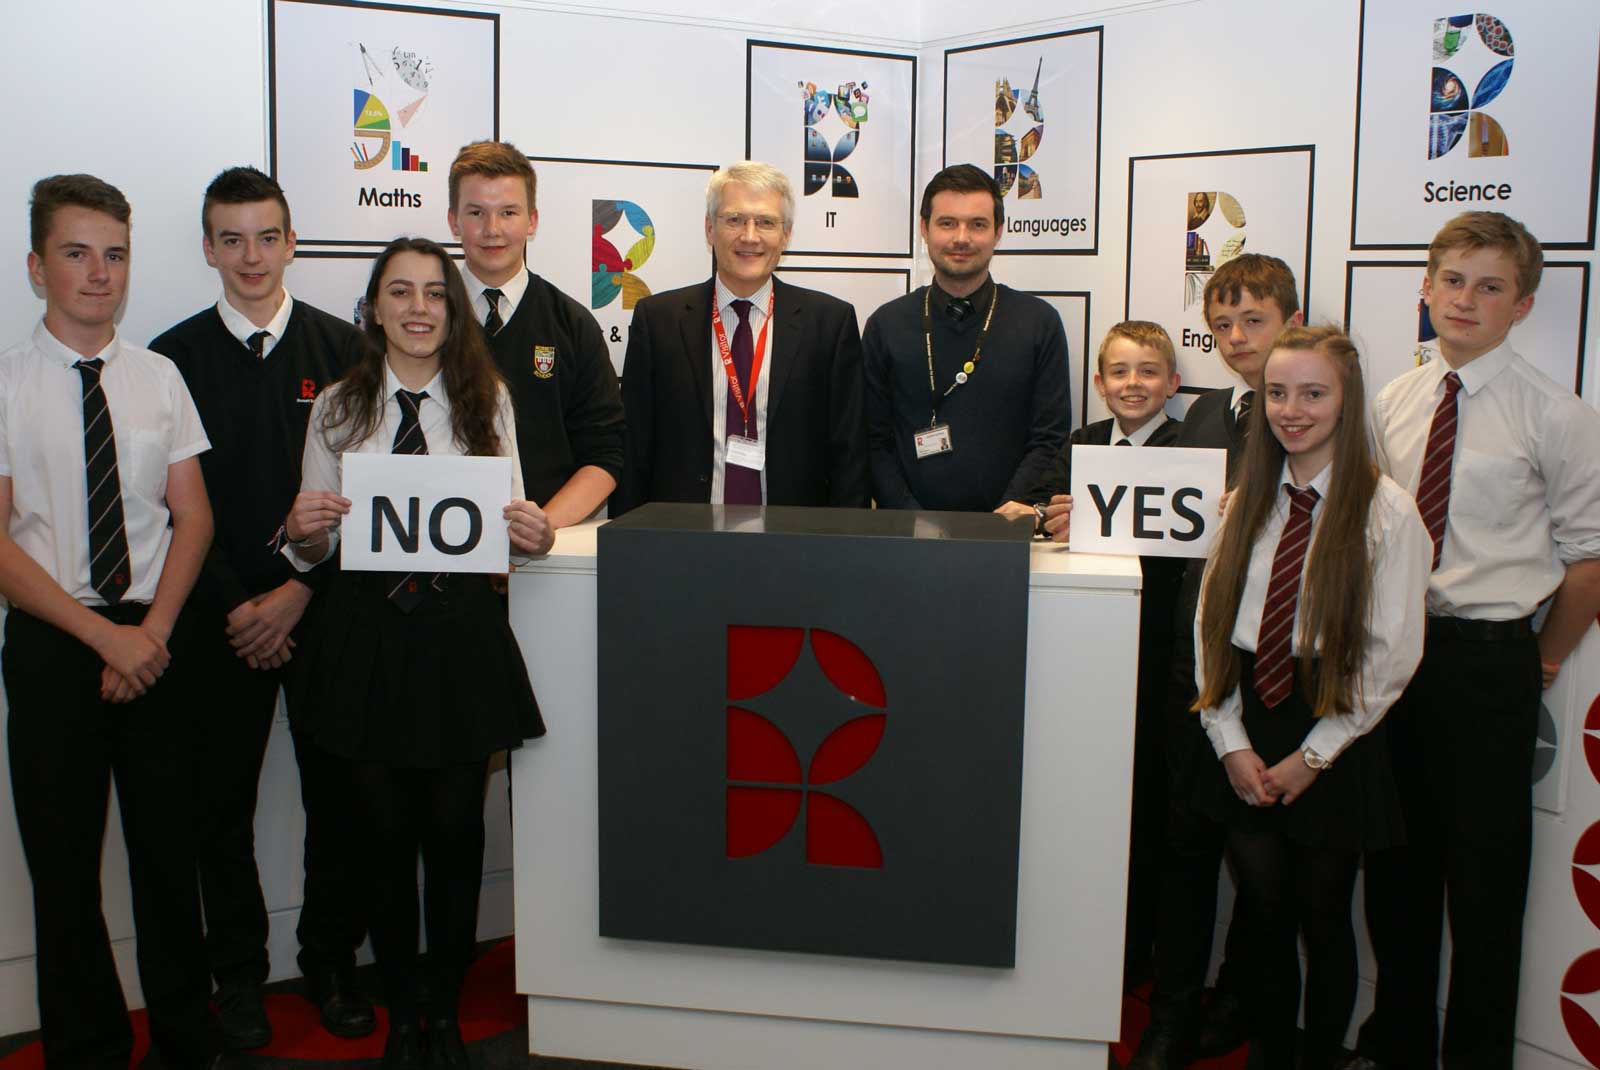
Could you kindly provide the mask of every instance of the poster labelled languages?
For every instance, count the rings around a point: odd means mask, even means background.
[[[715,165],[530,158],[538,177],[539,226],[527,249],[528,268],[589,309],[599,323],[616,372],[622,373],[629,327],[637,302],[650,295],[707,280],[711,274],[711,258],[705,235],[706,187]]]
[[[1073,551],[1175,557],[1205,557],[1220,527],[1219,504],[1225,485],[1226,450],[1173,447],[1153,450],[1080,445],[1073,447],[1071,482],[1072,504],[1069,545]]]
[[[1427,0],[1364,0],[1362,7],[1351,245],[1355,248],[1425,248],[1442,223],[1466,210],[1500,210],[1523,222],[1548,248],[1593,249],[1595,237],[1595,203],[1600,184],[1597,156],[1600,8],[1593,0],[1544,0],[1536,4],[1485,0],[1466,6]]]
[[[791,179],[796,203],[796,216],[789,255],[910,256],[913,252],[916,62],[915,56],[821,48],[752,40],[747,43],[746,156],[778,167]]]
[[[946,50],[944,93],[944,164],[971,163],[991,172],[1005,195],[1005,230],[998,253],[1097,254],[1098,236],[1103,28],[1090,28]]]
[[[352,504],[340,527],[341,569],[356,571],[398,571],[505,573],[509,567],[510,539],[503,510],[511,501],[511,462],[509,458],[348,452],[342,455],[342,493]]]
[[[1314,161],[1314,147],[1306,145],[1130,158],[1126,319],[1152,320],[1166,328],[1173,341],[1185,391],[1234,385],[1204,317],[1203,296],[1206,284],[1218,267],[1247,252],[1283,259],[1295,276],[1302,310],[1309,292]]]
[[[1393,379],[1419,364],[1439,359],[1439,347],[1428,309],[1419,295],[1427,264],[1423,261],[1381,262],[1353,261],[1347,264],[1345,323],[1363,358],[1369,397]],[[1590,265],[1583,262],[1546,262],[1531,313],[1511,330],[1508,341],[1523,359],[1565,388],[1581,393],[1584,383]]]
[[[498,15],[321,0],[269,0],[270,168],[293,202],[295,226],[302,244],[383,244],[402,233],[449,240],[447,172],[459,147],[473,140],[498,137]]]
[[[774,274],[787,283],[824,292],[852,304],[855,308],[858,328],[864,330],[867,320],[882,305],[909,292],[911,272],[909,268],[829,268],[780,265]]]
[[[1071,396],[1077,402],[1071,414],[1071,429],[1075,430],[1091,420],[1102,418],[1104,406],[1092,386],[1092,378],[1095,368],[1095,353],[1090,344],[1089,325],[1091,294],[1087,291],[1033,291],[1025,291],[1041,299],[1056,309],[1061,319],[1068,343],[1068,359],[1071,366]]]

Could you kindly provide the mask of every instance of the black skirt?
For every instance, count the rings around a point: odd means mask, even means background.
[[[288,700],[291,725],[333,755],[407,768],[437,768],[481,759],[546,732],[520,650],[510,628],[505,599],[493,591],[486,575],[451,574],[444,577],[442,591],[429,590],[422,603],[406,614],[386,597],[395,580],[390,574],[335,571],[314,600],[315,616],[307,621],[291,669]]]
[[[1321,772],[1304,794],[1289,805],[1250,806],[1236,796],[1222,764],[1212,749],[1211,773],[1196,775],[1193,788],[1196,807],[1222,824],[1252,832],[1275,832],[1305,846],[1359,852],[1398,846],[1405,842],[1403,821],[1388,752],[1383,721],[1349,745],[1331,766]],[[1243,702],[1243,725],[1255,752],[1269,768],[1289,755],[1296,754],[1316,721],[1300,688],[1297,664],[1295,685],[1288,697],[1272,710],[1263,705],[1253,685],[1254,653],[1237,649],[1241,664],[1241,695]]]

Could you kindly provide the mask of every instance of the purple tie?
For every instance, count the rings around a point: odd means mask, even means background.
[[[727,438],[739,435],[753,439],[758,438],[756,400],[751,381],[754,348],[749,316],[752,305],[749,300],[735,299],[731,306],[740,318],[731,342],[731,358],[750,412],[748,424],[732,390],[728,391],[725,428]],[[724,472],[724,503],[732,505],[762,505],[761,472],[727,463]]]

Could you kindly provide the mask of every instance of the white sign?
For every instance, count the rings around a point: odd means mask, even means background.
[[[1072,448],[1071,485],[1073,500],[1069,544],[1073,551],[1172,557],[1205,557],[1220,525],[1219,504],[1226,483],[1226,451],[1220,449],[1115,447],[1078,445]]]
[[[353,503],[341,526],[341,568],[346,570],[503,573],[509,570],[510,543],[503,510],[511,501],[512,474],[510,458],[347,453],[343,455],[343,495]]]

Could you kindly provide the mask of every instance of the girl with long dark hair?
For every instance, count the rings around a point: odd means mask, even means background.
[[[1253,1067],[1317,1070],[1337,1065],[1356,992],[1356,951],[1349,906],[1360,853],[1393,845],[1404,833],[1379,723],[1420,662],[1431,545],[1413,500],[1375,467],[1366,433],[1364,388],[1358,353],[1348,337],[1333,327],[1292,327],[1278,337],[1263,369],[1263,401],[1252,413],[1240,479],[1206,572],[1196,630],[1198,699],[1195,705],[1223,767],[1216,777],[1201,780],[1199,803],[1228,827],[1227,846],[1242,896],[1254,905],[1261,929],[1252,956]],[[1302,987],[1296,934],[1303,930],[1307,948],[1305,1062],[1296,1064],[1296,1021]]]

